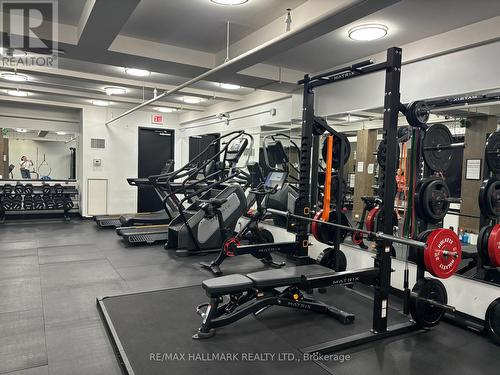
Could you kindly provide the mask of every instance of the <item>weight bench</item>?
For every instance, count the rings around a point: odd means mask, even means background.
[[[352,279],[349,272],[336,272],[329,268],[316,264],[249,273],[248,275],[235,274],[206,280],[201,284],[210,300],[210,302],[198,305],[196,311],[203,319],[202,325],[193,337],[195,339],[203,339],[211,337],[215,334],[215,329],[232,323],[250,314],[258,315],[266,309],[274,305],[328,314],[344,324],[348,324],[354,321],[354,315],[316,300],[311,296],[313,288],[332,286],[332,280],[342,280],[346,282],[337,282],[333,284],[346,284],[357,280]],[[320,280],[326,280],[322,284]]]

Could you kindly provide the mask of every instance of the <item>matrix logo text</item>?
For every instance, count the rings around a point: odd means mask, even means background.
[[[3,67],[20,68],[24,66],[42,66],[55,67],[57,60],[57,43],[58,37],[57,0],[43,0],[37,1],[19,0],[15,1],[9,0],[1,0],[0,5],[2,16],[0,20],[1,24],[2,37],[0,46],[1,62]]]

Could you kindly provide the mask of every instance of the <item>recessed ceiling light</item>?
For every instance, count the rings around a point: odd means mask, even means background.
[[[204,101],[205,99],[198,97],[193,97],[187,96],[180,99],[184,102],[190,104],[197,104]]]
[[[93,100],[91,101],[93,105],[100,106],[109,106],[110,103],[108,101],[100,100]]]
[[[232,90],[236,90],[241,88],[241,86],[239,85],[227,83],[220,83],[219,86],[224,89]]]
[[[26,97],[30,95],[30,93],[25,91],[15,90],[8,90],[6,91],[8,95],[20,97]]]
[[[63,131],[57,131],[56,134],[59,135],[66,135],[67,133]]]
[[[162,107],[156,107],[155,110],[156,110],[163,113],[171,113],[176,111],[178,110],[174,108]]]
[[[126,93],[127,91],[127,89],[123,87],[113,86],[108,86],[104,88],[104,90],[108,96],[115,95],[122,95]]]
[[[143,77],[150,76],[151,74],[151,72],[147,70],[140,69],[134,68],[125,68],[125,71],[127,74],[139,77]]]
[[[358,41],[369,41],[378,39],[382,38],[386,36],[388,32],[388,28],[384,25],[378,24],[368,24],[364,25],[356,26],[348,31],[349,38]]]
[[[249,1],[247,0],[209,0],[212,2],[219,5],[240,5],[245,3]]]
[[[20,133],[26,133],[27,131],[27,129],[19,128],[17,128],[16,131]]]
[[[24,74],[22,74],[15,72],[1,72],[0,75],[1,78],[11,81],[21,82],[26,81],[28,80],[28,76]]]

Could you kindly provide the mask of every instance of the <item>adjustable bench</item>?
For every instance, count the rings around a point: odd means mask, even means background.
[[[197,312],[203,317],[203,324],[192,338],[201,339],[212,337],[215,333],[215,328],[230,324],[250,314],[257,315],[266,309],[274,305],[311,311],[327,314],[334,317],[344,324],[348,324],[354,322],[354,315],[323,303],[314,299],[305,292],[317,288],[350,283],[357,281],[363,277],[375,277],[378,271],[377,267],[360,270],[353,276],[353,272],[336,272],[329,268],[316,264],[249,273],[245,275],[237,274],[206,280],[201,284],[210,301],[197,307]],[[229,301],[225,302],[224,296],[229,297]]]

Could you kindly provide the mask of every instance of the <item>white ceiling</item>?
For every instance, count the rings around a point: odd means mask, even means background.
[[[242,5],[236,6],[223,6],[215,4],[207,0],[147,0],[140,3],[120,33],[126,36],[208,52],[215,53],[225,48],[226,42],[226,21],[231,23],[230,32],[232,42],[237,41],[281,16],[285,17],[287,8],[294,8],[307,0],[252,0]]]
[[[500,15],[500,0],[402,0],[402,1],[351,24],[288,51],[271,59],[268,63],[306,72],[318,72],[372,55],[393,46],[399,46],[434,35]],[[379,23],[388,26],[389,32],[385,38],[377,41],[364,42],[354,41],[348,38],[348,30],[354,26],[367,23]]]

